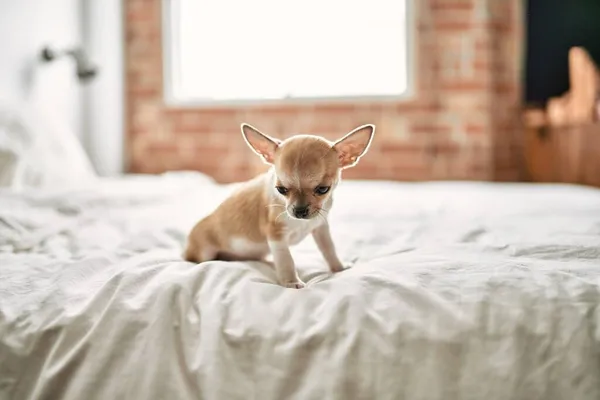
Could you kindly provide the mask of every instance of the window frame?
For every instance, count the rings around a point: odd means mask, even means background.
[[[271,99],[206,100],[189,98],[179,98],[175,93],[175,87],[179,76],[173,72],[178,66],[179,61],[176,56],[177,30],[171,30],[172,10],[178,0],[161,0],[162,30],[161,38],[162,44],[162,64],[163,99],[166,106],[181,108],[207,108],[222,107],[276,105],[280,106],[295,105],[362,103],[387,102],[391,103],[404,102],[412,99],[416,96],[417,71],[417,53],[416,49],[417,37],[416,21],[418,20],[416,0],[405,0],[406,12],[406,24],[405,28],[407,64],[406,69],[407,84],[406,89],[401,95],[373,95],[339,96],[298,97]]]

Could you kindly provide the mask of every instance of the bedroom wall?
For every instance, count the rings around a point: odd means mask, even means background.
[[[83,40],[86,50],[92,59],[100,67],[100,72],[95,79],[83,88],[83,128],[86,133],[85,145],[92,160],[99,174],[105,176],[117,175],[123,172],[123,149],[125,124],[124,65],[124,51],[123,4],[122,0],[99,0],[95,1],[82,0]]]
[[[12,105],[35,99],[53,119],[52,123],[57,123],[75,133],[81,141],[99,174],[104,175],[118,175],[123,169],[124,113],[123,62],[123,2],[119,0],[90,1],[86,0],[55,0],[51,1],[29,0],[0,0],[0,37],[4,38],[0,43],[0,103]],[[99,73],[94,80],[83,85],[77,79],[73,62],[66,57],[45,65],[39,61],[40,50],[47,45],[61,49],[83,45],[90,58],[99,68]]]
[[[75,131],[81,132],[81,101],[79,87],[71,64],[68,59],[45,65],[39,64],[38,57],[42,47],[48,44],[59,46],[72,46],[78,44],[81,39],[80,13],[79,0],[56,0],[50,1],[28,0],[0,0],[0,60],[0,101],[10,103],[21,102],[35,95],[52,114],[64,116],[61,122]]]
[[[522,2],[515,0],[414,0],[413,7],[417,21],[414,32],[416,93],[412,99],[395,103],[380,102],[345,104],[184,108],[166,107],[163,101],[162,82],[161,15],[160,0],[126,0],[126,86],[128,114],[127,127],[128,171],[144,173],[157,173],[169,170],[193,169],[205,172],[224,182],[245,179],[265,168],[248,149],[240,138],[239,125],[242,121],[249,122],[271,134],[282,136],[291,132],[319,133],[332,139],[363,123],[376,123],[378,130],[376,139],[369,153],[356,168],[348,170],[345,176],[351,178],[408,180],[441,179],[496,180],[520,180],[522,171],[519,111],[521,99],[522,23]]]

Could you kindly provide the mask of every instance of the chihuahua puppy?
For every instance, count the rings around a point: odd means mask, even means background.
[[[313,135],[297,135],[283,141],[266,135],[250,125],[243,123],[241,129],[244,139],[251,149],[266,163],[271,166],[267,172],[243,184],[210,214],[198,222],[189,234],[184,256],[187,261],[198,262],[213,260],[238,261],[263,260],[271,252],[279,283],[288,288],[302,289],[305,285],[298,275],[289,248],[298,243],[311,233],[330,270],[334,273],[345,269],[337,255],[330,233],[327,217],[333,202],[333,193],[341,178],[341,170],[354,166],[367,151],[372,141],[375,129],[375,125],[366,125],[358,127],[335,142]]]

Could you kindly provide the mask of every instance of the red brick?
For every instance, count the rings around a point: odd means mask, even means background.
[[[495,67],[496,68],[497,68],[490,60],[478,59],[479,60],[475,60],[473,64],[473,68],[477,71],[493,71]]]
[[[396,106],[396,112],[401,114],[412,113],[429,113],[434,115],[441,110],[441,106],[439,101],[431,101],[429,102],[424,102],[416,103],[418,102],[406,103],[401,103]]]
[[[467,124],[464,129],[467,134],[472,135],[479,135],[483,134],[489,130],[484,126],[483,125],[471,124]]]
[[[147,152],[155,155],[162,154],[179,154],[179,145],[175,142],[151,142],[145,146]]]
[[[387,175],[384,179],[400,180],[413,181],[426,180],[431,179],[431,172],[429,168],[424,166],[402,166],[398,165],[391,169],[386,175]]]
[[[212,132],[211,122],[209,118],[203,118],[200,114],[191,112],[189,113],[185,113],[171,114],[169,119],[171,128],[175,134],[179,134],[183,132],[191,132],[196,135]]]
[[[397,143],[392,142],[384,144],[381,150],[382,154],[397,153],[421,153],[425,152],[426,148],[424,145],[413,143]]]
[[[448,125],[440,124],[415,124],[410,127],[412,134],[450,134],[452,131],[452,127]]]
[[[447,142],[436,142],[427,149],[427,153],[431,154],[432,156],[449,155],[455,155],[461,152],[461,147],[457,143]]]
[[[453,82],[445,82],[439,86],[444,90],[461,92],[472,91],[489,91],[490,85],[484,82],[476,81],[462,81],[458,80]]]
[[[220,163],[227,157],[232,154],[238,155],[238,158],[245,158],[244,154],[229,147],[225,143],[218,146],[204,144],[200,142],[190,149],[192,151],[199,156],[201,156],[208,160],[209,158],[213,162]]]
[[[435,26],[435,30],[441,34],[443,32],[447,33],[450,32],[464,32],[469,30],[474,29],[474,25],[469,21],[460,21],[446,20],[444,21],[437,21],[434,26]]]
[[[133,87],[128,87],[127,90],[127,95],[132,96],[141,97],[154,98],[159,96],[160,94],[160,88],[152,87],[141,88]]]
[[[430,2],[431,6],[431,10],[437,12],[450,12],[459,10],[472,10],[474,7],[474,2],[469,0],[465,1],[465,0],[434,0]]]
[[[343,114],[350,114],[356,111],[357,108],[360,107],[360,104],[354,104],[345,102],[341,103],[342,102],[323,103],[319,102],[309,106],[313,113],[321,113],[328,114],[326,113]]]
[[[510,94],[515,92],[519,89],[517,89],[515,84],[511,82],[499,82],[501,83],[496,83],[493,85],[493,89],[496,94]]]
[[[154,22],[158,18],[158,14],[156,8],[151,3],[149,6],[144,4],[136,6],[130,5],[127,9],[126,16],[126,20],[131,23],[146,22]]]
[[[379,169],[375,166],[363,166],[359,165],[353,168],[350,168],[344,171],[342,177],[344,179],[368,179],[378,175]]]

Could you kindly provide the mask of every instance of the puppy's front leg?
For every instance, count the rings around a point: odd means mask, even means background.
[[[279,280],[280,284],[288,288],[293,288],[300,289],[305,287],[305,285],[298,276],[293,259],[290,252],[288,244],[282,240],[275,241],[269,240],[268,242],[271,253],[272,253],[278,280]]]
[[[323,224],[315,229],[312,233],[314,239],[319,249],[326,261],[329,266],[330,270],[335,273],[344,270],[344,267],[342,263],[339,259],[336,252],[335,248],[330,232],[328,224]]]

